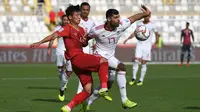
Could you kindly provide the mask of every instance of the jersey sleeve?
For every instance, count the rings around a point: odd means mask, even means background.
[[[54,32],[55,32],[61,28],[61,26],[56,26],[53,31]]]
[[[60,27],[56,32],[60,37],[64,37],[69,36],[69,28],[67,27]]]
[[[91,38],[95,38],[96,36],[95,32],[96,28],[97,27],[92,27],[89,33],[88,32],[88,37]]]
[[[123,30],[126,30],[131,24],[131,23],[130,19],[126,18],[127,19],[121,19],[120,22],[123,28]]]

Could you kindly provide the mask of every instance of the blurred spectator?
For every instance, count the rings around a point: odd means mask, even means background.
[[[36,12],[37,15],[43,15],[43,10],[44,0],[37,0],[38,4],[38,6]]]
[[[58,13],[58,19],[59,23],[61,23],[61,19],[64,14],[64,11],[60,8],[59,12]]]
[[[50,25],[51,30],[55,27],[56,23],[56,12],[53,10],[52,9],[49,13]]]
[[[163,3],[166,4],[173,5],[175,1],[176,0],[163,0]]]

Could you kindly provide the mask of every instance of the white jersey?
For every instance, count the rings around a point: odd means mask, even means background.
[[[56,53],[62,53],[66,50],[65,47],[63,40],[63,38],[61,37],[57,39],[57,42]],[[55,26],[54,32],[55,32],[61,28],[61,26],[57,26],[56,28]]]
[[[150,48],[151,48],[152,44],[153,33],[158,32],[158,31],[155,25],[151,22],[150,22],[146,24],[143,23],[143,20],[141,23],[140,21],[137,25],[137,27],[141,25],[145,25],[149,30],[150,31],[150,35],[148,39],[144,41],[139,41],[137,42],[137,46],[141,46],[139,45],[144,46],[145,44],[145,47]]]
[[[82,19],[81,20],[79,25],[84,28],[87,32],[88,34],[90,32],[91,28],[95,26],[95,22],[91,19],[89,17],[87,21],[86,21]],[[93,40],[91,40],[88,42],[88,46],[84,47],[83,48],[84,53],[92,54],[93,53],[92,50],[91,46],[93,45]]]
[[[81,20],[79,25],[84,28],[87,32],[88,34],[90,32],[91,28],[95,26],[95,22],[91,19],[89,17],[87,21],[86,21],[82,19]]]
[[[109,31],[104,28],[105,24],[106,23],[104,23],[100,25],[98,25],[92,28],[88,35],[90,36],[88,37],[92,37],[95,38],[96,42],[96,52],[98,52],[102,57],[103,55],[103,57],[108,59],[109,58],[115,54],[115,49],[117,44],[119,40],[122,35],[122,34],[131,24],[130,20],[128,19],[121,19],[120,22],[119,27],[118,27],[114,30],[113,31]]]

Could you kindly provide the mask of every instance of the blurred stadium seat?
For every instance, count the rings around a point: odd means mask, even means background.
[[[50,33],[47,24],[48,19],[43,19],[48,17],[48,11],[55,8],[57,12],[59,8],[65,9],[69,4],[79,4],[84,1],[90,3],[91,7],[91,12],[90,17],[95,20],[97,24],[102,23],[105,19],[105,11],[109,8],[115,8],[119,10],[121,14],[121,17],[127,17],[140,11],[139,6],[140,4],[144,4],[150,8],[152,12],[152,16],[151,20],[155,23],[166,44],[180,44],[180,33],[183,28],[185,28],[185,23],[190,21],[190,28],[194,31],[195,41],[196,43],[200,43],[200,0],[44,0],[45,2],[43,9],[45,14],[39,15],[35,13],[38,7],[37,0],[0,0],[0,45],[27,45],[31,43],[39,40]],[[119,42],[120,44],[125,39],[133,32],[135,28],[135,24],[133,24],[123,35]],[[136,43],[136,39],[132,39],[134,40],[129,43]]]

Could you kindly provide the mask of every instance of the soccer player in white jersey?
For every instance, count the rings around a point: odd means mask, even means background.
[[[95,26],[95,22],[90,18],[88,17],[90,12],[90,4],[86,2],[82,2],[80,7],[81,11],[81,20],[79,25],[82,27],[88,32],[92,29],[91,28]],[[92,48],[94,44],[94,39],[92,39],[88,41],[88,46],[84,47],[83,48],[84,53],[93,54],[93,48]],[[78,86],[77,94],[80,93],[83,89],[82,84],[81,86],[80,80]]]
[[[144,21],[139,22],[137,25],[137,27],[141,25],[145,25],[149,30],[150,32],[150,36],[147,40],[143,41],[139,41],[139,39],[136,46],[135,55],[135,60],[133,64],[132,71],[133,74],[132,79],[129,83],[129,85],[133,85],[135,83],[137,71],[138,71],[139,62],[141,61],[141,73],[140,78],[136,85],[139,86],[143,85],[144,78],[147,70],[147,66],[146,63],[151,60],[151,53],[152,43],[153,33],[155,33],[156,41],[154,45],[152,46],[155,47],[156,47],[158,42],[159,37],[157,28],[156,27],[150,20],[151,15],[148,16],[144,18]],[[124,41],[124,45],[130,38],[131,40],[134,36],[134,33],[133,33]]]
[[[126,87],[126,68],[124,64],[118,60],[115,56],[115,51],[117,43],[120,38],[122,34],[130,25],[136,21],[141,19],[149,15],[150,13],[148,9],[144,6],[142,6],[141,9],[143,12],[144,13],[139,13],[132,16],[126,19],[120,19],[120,17],[119,12],[115,9],[111,9],[107,10],[106,15],[106,22],[100,25],[93,27],[86,38],[95,38],[96,42],[96,49],[94,52],[95,55],[98,55],[103,57],[107,59],[109,64],[109,67],[112,69],[117,71],[118,72],[117,77],[117,81],[119,88],[121,96],[122,104],[123,108],[132,108],[136,106],[138,104],[136,103],[131,101],[127,98]],[[89,107],[93,101],[94,100],[98,98],[97,91],[98,93],[98,87],[93,93],[89,99],[88,101],[88,105],[86,107],[85,105],[85,110],[89,110]],[[111,88],[111,86],[115,76],[113,74],[109,74],[109,77],[108,88]]]
[[[71,73],[72,73],[72,69],[70,60],[67,61],[65,58],[64,54],[65,50],[64,41],[63,43],[63,38],[58,38],[56,50],[56,64],[58,68],[58,72],[60,80],[61,80],[60,87],[60,92],[58,96],[58,97],[60,101],[64,101],[65,97],[64,92],[66,88],[67,83]],[[54,29],[54,33],[55,32],[63,26],[67,24],[68,24],[68,17],[65,15],[63,15],[61,19],[62,19],[62,24],[58,26]],[[48,55],[52,54],[51,53],[51,49],[53,42],[53,40],[49,42],[48,51]],[[66,65],[66,69],[65,67]]]

